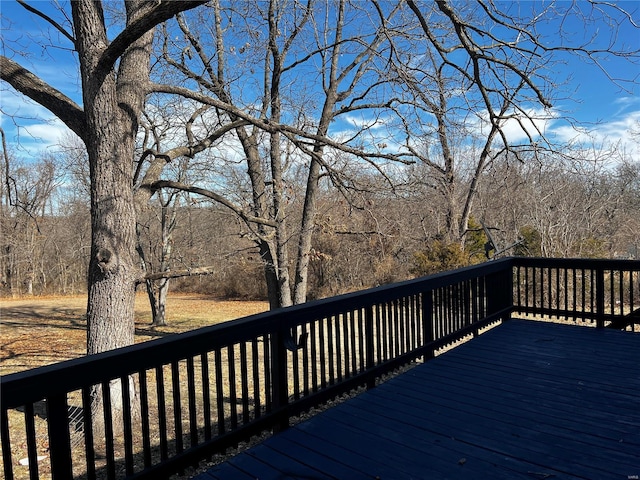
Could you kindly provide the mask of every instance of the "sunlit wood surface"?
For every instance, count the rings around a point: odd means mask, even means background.
[[[301,423],[197,477],[201,480],[218,479],[427,479],[451,478],[486,479],[627,479],[640,477],[640,334],[514,319],[365,393]]]

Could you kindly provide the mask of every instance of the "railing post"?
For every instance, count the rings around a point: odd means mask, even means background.
[[[424,339],[424,344],[427,345],[435,340],[433,317],[433,294],[432,290],[422,292],[422,320]],[[425,360],[434,358],[434,349],[430,348],[427,354],[425,354]]]
[[[13,480],[13,472],[12,463],[11,446],[9,424],[7,410],[3,408],[0,408],[0,431],[4,469],[5,478],[8,480]]]
[[[288,404],[288,386],[287,363],[287,351],[284,344],[285,333],[280,329],[270,334],[271,350],[272,395],[272,407],[274,411],[282,410],[274,428],[274,433],[286,430],[289,426],[289,413],[286,408]]]
[[[604,328],[605,310],[605,305],[604,268],[596,268],[596,303],[595,307],[596,321],[596,328]]]
[[[485,281],[487,285],[486,291],[487,299],[487,314],[491,315],[506,309],[508,310],[499,318],[504,321],[509,319],[513,308],[513,278],[512,269],[510,266],[503,270],[490,274],[485,277]]]
[[[71,455],[71,449],[68,416],[68,408],[66,394],[58,394],[47,398],[47,410],[49,441],[49,449],[51,465],[52,480],[63,480],[73,478]]]
[[[515,274],[514,269],[512,262],[509,262],[507,267],[505,269],[505,281],[506,285],[505,292],[505,301],[508,308],[508,313],[503,317],[503,321],[510,320],[512,316],[515,309],[514,293],[514,278]]]
[[[501,305],[500,296],[501,288],[499,275],[495,273],[486,276],[484,280],[486,285],[485,290],[486,295],[487,299],[487,314],[491,315],[500,310],[500,303]]]
[[[368,371],[375,367],[374,342],[375,339],[374,334],[374,321],[373,306],[371,305],[365,307],[365,356],[366,360],[365,365]],[[375,388],[375,377],[371,376],[367,381],[367,389]]]

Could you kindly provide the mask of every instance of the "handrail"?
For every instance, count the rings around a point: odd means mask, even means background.
[[[98,383],[106,379],[111,380],[134,373],[140,370],[154,367],[159,355],[165,363],[181,359],[188,355],[226,346],[246,339],[248,327],[254,335],[267,334],[276,323],[280,329],[291,329],[301,324],[309,317],[320,318],[351,309],[356,305],[362,308],[397,299],[401,296],[414,295],[426,290],[434,290],[466,279],[470,273],[479,270],[488,274],[503,271],[508,259],[498,261],[389,285],[310,302],[282,309],[274,310],[211,326],[93,355],[4,376],[0,381],[2,386],[11,385],[11,397],[2,389],[2,404],[10,408],[15,408],[41,395],[41,381],[51,383],[49,392],[56,394],[78,389],[88,383]]]
[[[31,478],[41,478],[36,457],[42,453],[36,430],[43,427],[48,435],[51,478],[95,477],[102,468],[108,478],[119,478],[116,450],[122,451],[125,478],[157,478],[169,475],[265,430],[286,428],[293,417],[334,397],[362,386],[373,387],[377,379],[403,365],[432,357],[437,349],[478,333],[486,326],[509,318],[513,314],[562,317],[602,326],[631,317],[626,314],[638,309],[640,262],[630,261],[505,258],[466,268],[260,314],[198,330],[3,377],[0,381],[0,431],[5,478],[12,479],[16,458],[11,449],[18,443],[26,443]],[[34,421],[34,411],[43,399],[46,405],[46,420]],[[305,343],[298,348],[290,348],[291,338],[305,337]],[[81,412],[81,421],[71,422],[70,408]],[[581,289],[575,297],[566,293],[569,288]],[[106,465],[97,464],[96,456],[106,457]]]
[[[517,257],[514,261],[514,313],[571,321],[575,323],[600,327],[635,329],[638,325],[637,310],[640,305],[640,261],[634,260],[535,258]]]

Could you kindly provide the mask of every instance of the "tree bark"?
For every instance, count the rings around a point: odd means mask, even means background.
[[[87,319],[87,353],[92,354],[132,344],[134,340],[134,315],[135,281],[139,276],[135,258],[135,227],[136,217],[131,186],[133,181],[132,162],[139,115],[145,98],[141,80],[148,77],[152,32],[146,33],[123,55],[117,75],[112,65],[99,65],[102,57],[109,45],[100,4],[92,2],[72,2],[72,9],[77,49],[80,62],[84,109],[88,131],[94,133],[85,139],[89,159],[91,188],[92,245],[89,272]],[[135,18],[140,2],[127,5],[128,22]]]
[[[277,264],[276,270],[277,274],[278,299],[279,307],[286,307],[292,305],[292,298],[289,266],[287,221],[285,213],[284,194],[283,163],[281,147],[281,137],[280,132],[276,131],[270,134],[270,159],[272,182],[272,197],[273,215],[276,223],[275,236],[275,241]],[[271,0],[269,10],[269,50],[271,54],[272,66],[270,93],[271,121],[279,124],[281,120],[281,107],[280,86],[283,63],[286,50],[282,53],[277,44],[277,37],[279,33],[275,9],[274,0]]]

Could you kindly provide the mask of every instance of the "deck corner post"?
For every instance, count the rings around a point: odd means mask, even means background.
[[[73,478],[71,455],[71,448],[68,417],[68,408],[66,394],[57,394],[47,398],[46,404],[47,406],[49,450],[51,465],[51,474],[53,480],[61,480]]]
[[[486,284],[491,286],[486,289],[487,301],[487,315],[494,315],[503,322],[509,319],[513,308],[513,276],[511,268],[505,268],[498,271],[491,273],[485,277]]]
[[[428,345],[436,340],[435,335],[435,327],[433,323],[433,290],[430,290],[422,292],[422,309],[421,313],[424,345]],[[428,351],[425,355],[425,360],[432,359],[435,355],[434,348],[430,347]]]
[[[370,305],[365,308],[365,340],[366,348],[365,352],[366,360],[366,370],[369,371],[375,367],[374,344],[374,318],[373,305]],[[375,388],[375,377],[371,376],[367,381],[367,389]]]
[[[286,430],[289,426],[289,412],[287,408],[288,401],[287,351],[284,342],[285,332],[282,328],[270,334],[271,350],[272,397],[272,406],[273,410],[279,412],[274,429],[274,434]]]
[[[596,269],[596,288],[595,297],[596,305],[595,303],[596,326],[598,328],[604,328],[605,310],[605,292],[604,269],[600,267]]]

